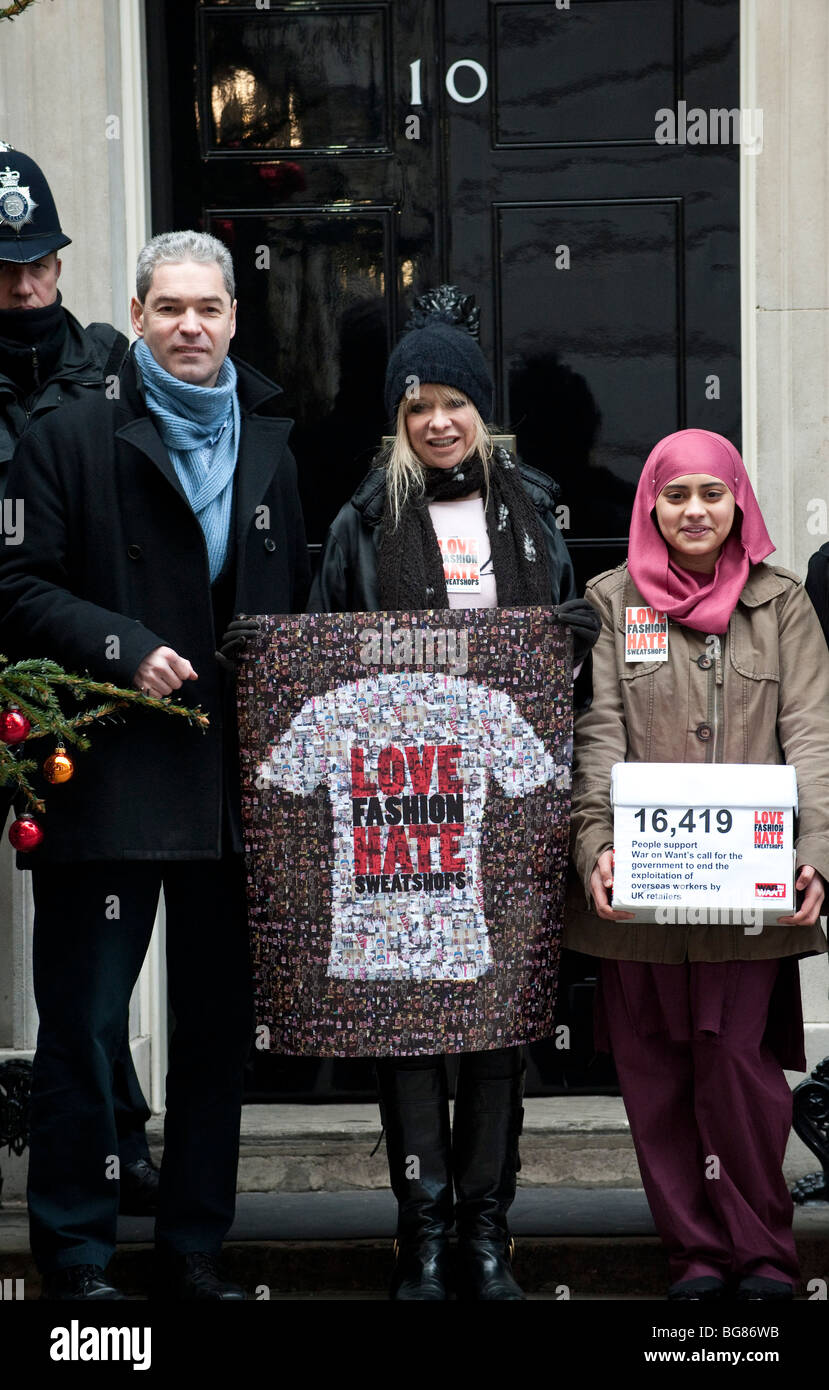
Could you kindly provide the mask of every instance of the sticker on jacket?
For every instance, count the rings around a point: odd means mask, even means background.
[[[668,621],[667,614],[648,606],[636,607],[627,605],[625,621],[625,662],[650,661],[664,661],[668,659]]]

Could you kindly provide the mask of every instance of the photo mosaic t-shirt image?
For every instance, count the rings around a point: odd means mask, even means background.
[[[550,608],[507,609],[468,607],[413,612],[261,615],[239,666],[236,686],[246,878],[257,1030],[271,1053],[311,1057],[406,1056],[498,1048],[551,1036],[554,1028],[564,893],[568,862],[573,670],[570,635]]]
[[[327,785],[334,816],[332,936],[328,970],[332,977],[348,979],[474,979],[491,969],[492,955],[484,910],[480,855],[483,814],[490,777],[511,797],[520,797],[564,774],[506,693],[452,674],[438,676],[419,671],[380,674],[343,685],[307,700],[259,773],[297,796],[309,796],[321,783]]]

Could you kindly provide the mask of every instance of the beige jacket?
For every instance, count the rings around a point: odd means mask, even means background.
[[[795,765],[798,785],[797,864],[811,864],[829,881],[829,653],[812,604],[795,574],[764,562],[752,568],[715,659],[706,653],[705,635],[670,621],[668,661],[626,663],[624,657],[624,618],[626,605],[645,605],[624,565],[598,576],[587,585],[586,595],[602,616],[602,629],[593,653],[593,703],[576,721],[571,827],[574,862],[587,894],[588,910],[571,894],[563,943],[573,949],[609,958],[667,963],[768,958],[825,951],[827,941],[820,927],[765,925],[759,935],[746,935],[741,924],[675,925],[605,922],[593,912],[588,883],[599,854],[614,843],[609,789],[611,766],[618,761],[676,762],[787,763]]]

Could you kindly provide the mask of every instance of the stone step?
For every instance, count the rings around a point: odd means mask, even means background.
[[[379,1113],[375,1104],[276,1104],[244,1106],[239,1171],[239,1192],[276,1191],[283,1192],[373,1190],[389,1185],[384,1142],[372,1156],[380,1135]],[[639,1171],[622,1099],[614,1096],[565,1096],[527,1099],[521,1147],[520,1186],[629,1188],[641,1185]],[[789,1183],[819,1167],[813,1154],[792,1133],[784,1168]]]
[[[370,1191],[389,1186],[384,1142],[372,1156],[381,1133],[376,1104],[256,1104],[243,1107],[238,1187],[239,1192],[309,1192]],[[630,1188],[640,1186],[640,1177],[623,1103],[620,1097],[577,1095],[526,1099],[521,1151],[522,1167],[518,1183],[523,1187]],[[25,1199],[26,1154],[18,1157],[0,1154],[4,1202]],[[785,1170],[789,1183],[819,1167],[814,1156],[793,1133],[787,1151]],[[163,1136],[163,1118],[155,1115],[147,1127],[154,1158],[160,1159]]]
[[[389,1277],[396,1210],[390,1191],[241,1194],[225,1253],[228,1273],[247,1288],[252,1297],[382,1297]],[[624,1298],[663,1298],[667,1279],[666,1265],[642,1189],[556,1188],[520,1189],[509,1218],[516,1241],[516,1274],[529,1294],[547,1299]],[[127,1290],[145,1294],[151,1278],[153,1225],[150,1219],[120,1218],[119,1249],[112,1266],[113,1277]],[[41,1286],[29,1252],[25,1207],[16,1205],[0,1209],[0,1279],[23,1279],[25,1298],[37,1298]],[[805,1286],[818,1279],[829,1279],[829,1205],[796,1209],[795,1230]]]

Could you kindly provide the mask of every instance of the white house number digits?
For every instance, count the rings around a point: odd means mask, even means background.
[[[485,68],[475,60],[465,58],[454,61],[446,72],[445,84],[447,92],[454,101],[463,104],[475,103],[483,97],[488,88],[488,75]],[[415,106],[422,104],[421,81],[421,58],[410,62],[410,105]],[[470,95],[463,95],[457,90],[456,75],[460,69],[468,68],[475,74],[478,84],[477,91]]]

